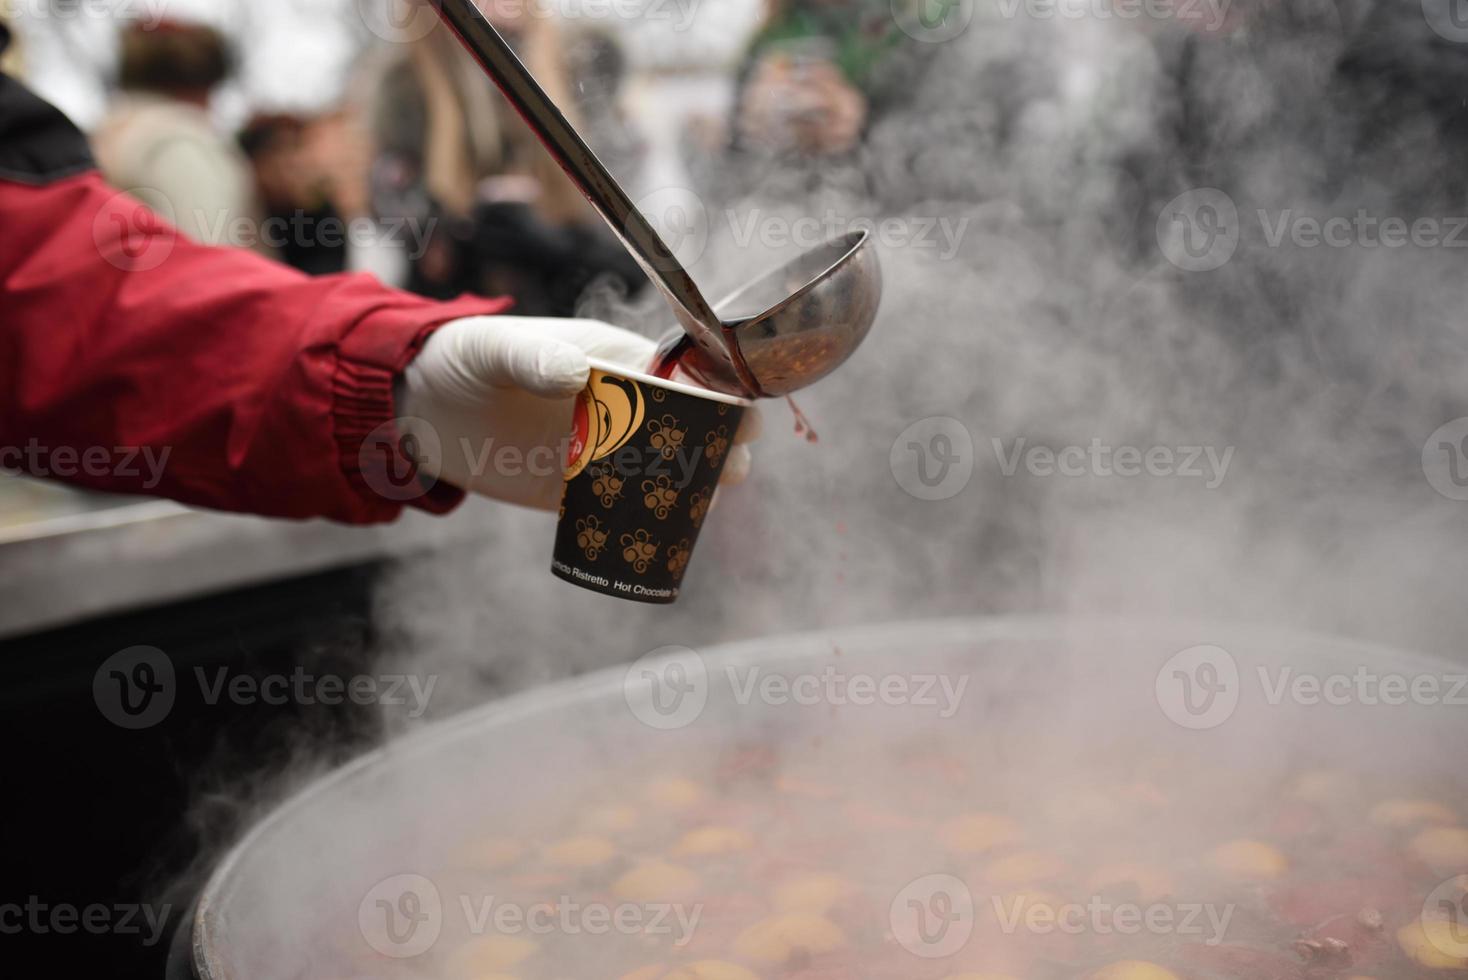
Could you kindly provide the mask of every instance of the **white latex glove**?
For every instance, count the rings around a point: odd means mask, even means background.
[[[398,390],[399,427],[417,445],[419,470],[454,486],[506,502],[548,510],[557,509],[562,495],[566,445],[571,430],[575,397],[589,380],[589,356],[646,372],[657,346],[638,334],[595,320],[496,316],[455,320],[436,331],[407,368]],[[744,480],[752,461],[745,444],[733,447],[722,478],[727,484]],[[758,412],[751,409],[735,441],[743,444],[758,435]]]

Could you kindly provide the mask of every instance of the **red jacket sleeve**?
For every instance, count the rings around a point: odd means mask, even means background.
[[[455,318],[503,311],[507,300],[466,299],[444,305],[392,290],[363,274],[312,278],[246,251],[205,247],[188,240],[134,199],[112,191],[94,171],[39,187],[0,179],[0,465],[111,492],[154,494],[205,507],[293,518],[325,517],[356,524],[393,520],[404,506],[400,483],[375,480],[389,470],[400,478],[403,460],[388,458],[381,447],[400,445],[392,432],[394,381],[435,327]],[[456,504],[462,494],[442,486],[407,502],[440,512]]]

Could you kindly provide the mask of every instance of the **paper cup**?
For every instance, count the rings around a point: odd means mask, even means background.
[[[665,604],[675,602],[748,401],[593,360],[590,380],[577,399],[552,569],[559,578],[592,591],[640,602]]]

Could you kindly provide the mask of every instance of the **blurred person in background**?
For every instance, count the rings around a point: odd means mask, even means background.
[[[167,20],[151,26],[137,21],[121,28],[118,85],[120,93],[92,136],[92,146],[104,175],[110,183],[139,197],[195,240],[211,244],[246,244],[256,211],[248,167],[240,151],[214,128],[209,112],[211,95],[231,74],[232,56],[225,38],[209,24]]]
[[[564,56],[568,77],[575,82],[574,109],[581,122],[581,132],[603,162],[623,181],[633,185],[645,167],[649,148],[645,137],[622,103],[629,70],[627,55],[617,37],[609,31],[594,26],[572,25],[562,32]]]
[[[768,0],[768,16],[750,44],[737,73],[730,143],[733,155],[718,170],[717,181],[733,196],[806,201],[822,190],[863,196],[872,194],[871,169],[863,159],[864,147],[873,128],[894,117],[905,117],[927,66],[925,51],[898,27],[895,0]]]
[[[24,61],[22,49],[23,45],[17,42],[13,42],[9,50],[0,53],[0,73],[5,73],[17,76],[21,73]],[[0,28],[5,28],[5,16],[0,13]]]
[[[343,109],[313,117],[285,114],[256,115],[241,132],[240,143],[249,159],[263,214],[258,246],[262,252],[311,275],[338,273],[360,265],[353,261],[353,247],[362,245],[355,233],[370,217],[369,171],[371,164],[370,142],[351,113]]]
[[[374,202],[383,218],[413,217],[432,225],[433,232],[423,255],[412,266],[409,289],[439,299],[463,292],[516,295],[521,309],[539,315],[571,315],[586,288],[595,280],[608,280],[623,292],[639,291],[646,279],[578,192],[446,28],[440,24],[379,70],[378,104],[371,118],[380,156],[374,169]],[[579,123],[563,33],[558,24],[527,4],[506,0],[486,5],[486,13],[572,122]],[[604,51],[611,39],[602,37],[603,55],[584,65],[604,72],[599,84],[607,85],[606,68],[619,73],[621,62]]]
[[[899,29],[891,0],[770,0],[767,20],[752,42],[739,72],[735,135],[742,148],[815,157],[839,156],[853,151],[872,120],[902,107],[912,59],[910,39]]]

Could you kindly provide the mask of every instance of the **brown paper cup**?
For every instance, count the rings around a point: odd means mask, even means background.
[[[583,588],[635,601],[665,604],[675,602],[748,401],[593,360],[589,383],[577,398],[552,569],[557,576]]]

